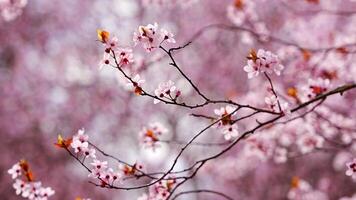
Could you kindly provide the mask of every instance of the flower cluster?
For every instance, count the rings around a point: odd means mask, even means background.
[[[158,142],[160,141],[159,137],[163,134],[167,133],[168,131],[163,125],[157,122],[149,124],[149,128],[145,127],[143,127],[141,131],[139,133],[140,143],[146,148],[151,148],[154,150],[159,146]]]
[[[247,64],[248,65],[244,66],[244,71],[248,73],[248,77],[249,79],[259,75],[261,73],[262,73],[266,72],[271,74],[274,72],[278,75],[280,75],[282,70],[284,69],[284,66],[280,64],[280,62],[277,56],[269,51],[266,51],[262,49],[259,49],[257,53],[253,50],[251,50],[250,55],[246,58],[248,58]]]
[[[136,46],[139,43],[141,43],[145,49],[149,52],[158,47],[163,42],[175,43],[174,35],[170,32],[165,29],[162,29],[158,30],[158,25],[159,24],[155,23],[153,24],[149,24],[146,26],[139,26],[138,31],[134,33],[133,40]]]
[[[61,148],[64,148],[70,151],[69,146],[76,155],[73,155],[84,165],[87,158],[92,159],[88,161],[91,165],[90,172],[91,172],[88,176],[99,180],[101,186],[112,186],[116,183],[121,183],[124,176],[135,176],[139,174],[141,169],[142,169],[142,165],[136,164],[132,165],[122,164],[118,165],[116,170],[110,167],[108,161],[98,159],[96,153],[95,146],[89,143],[89,136],[85,133],[84,129],[79,129],[76,135],[69,139],[64,139],[60,136],[58,136],[58,140],[55,145]],[[158,128],[162,133],[164,130],[159,128],[161,127],[157,124],[153,124],[151,128],[158,132]]]
[[[265,97],[265,102],[272,111],[277,112],[281,111],[282,112],[289,115],[290,111],[288,102],[283,102],[277,97],[273,94],[269,95],[271,96]]]
[[[90,148],[89,145],[88,140],[89,136],[85,134],[85,133],[84,129],[80,129],[75,136],[74,135],[71,144],[71,146],[77,154],[83,154],[84,158],[90,157],[92,158],[96,158],[95,152],[96,154],[96,152],[94,148]]]
[[[128,48],[124,48],[119,46],[117,37],[110,37],[110,33],[109,32],[104,30],[98,29],[97,31],[97,35],[98,39],[104,46],[105,47],[103,57],[99,64],[99,68],[102,69],[104,66],[112,64],[117,64],[121,67],[125,66],[134,62],[133,57],[132,49]],[[112,57],[113,58],[117,59],[114,61],[112,61]]]
[[[106,161],[101,161],[97,159],[95,159],[90,163],[92,167],[91,170],[91,174],[89,174],[89,178],[90,177],[96,178],[100,180],[101,186],[111,185],[115,185],[114,184],[116,181],[121,182],[121,178],[123,177],[123,172],[119,166],[117,170],[115,170],[112,168],[108,167],[108,162]]]
[[[162,180],[155,184],[149,188],[149,192],[148,194],[144,194],[137,199],[138,200],[166,200],[170,194],[176,183],[176,179],[174,178],[169,178],[166,180]]]
[[[143,90],[142,89],[142,84],[145,83],[145,80],[141,78],[139,74],[137,74],[132,78],[132,82],[131,80],[128,80],[127,87],[127,88],[135,93],[135,94],[140,95],[141,95]]]
[[[214,112],[217,115],[222,119],[218,122],[218,126],[217,127],[222,129],[222,132],[224,136],[225,140],[231,140],[239,136],[238,128],[237,124],[234,121],[232,117],[236,114],[235,113],[236,108],[228,105],[229,106],[223,107],[222,107],[219,109],[215,109]]]
[[[24,8],[27,4],[27,0],[1,0],[0,3],[0,16],[6,21],[11,21],[15,19],[22,14],[23,7]]]
[[[14,182],[13,187],[14,188],[17,195],[21,195],[22,197],[27,198],[31,200],[46,200],[56,192],[50,187],[43,187],[41,182],[39,181],[34,181],[33,175],[28,163],[24,160],[21,160],[21,161],[13,165],[11,169],[8,170],[8,173],[13,177],[11,178],[15,180],[15,184]],[[23,178],[23,179],[19,178],[22,174]]]
[[[168,82],[164,83],[160,83],[157,89],[154,91],[155,95],[161,99],[163,99],[165,98],[174,102],[175,102],[180,95],[181,95],[181,91],[176,89],[176,87],[173,81],[169,80]],[[161,100],[158,99],[154,99],[154,104],[156,104],[160,102]]]

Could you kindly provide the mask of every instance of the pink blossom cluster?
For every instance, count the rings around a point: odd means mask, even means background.
[[[172,178],[168,178],[167,180],[162,180],[154,184],[153,186],[149,187],[149,190],[147,195],[146,193],[139,197],[137,200],[166,200],[170,194],[172,189],[173,189],[176,184],[176,179]]]
[[[247,64],[248,65],[244,66],[244,71],[248,73],[248,77],[249,79],[257,76],[261,73],[265,72],[271,74],[274,72],[275,74],[280,75],[282,70],[284,69],[284,67],[280,62],[277,56],[278,55],[273,54],[272,52],[263,50],[264,49],[259,49],[257,53],[253,50],[251,52],[248,58]]]
[[[176,42],[174,38],[172,37],[174,37],[173,33],[172,33],[167,30],[162,28],[158,30],[158,25],[159,24],[155,23],[153,24],[149,24],[145,26],[139,26],[138,31],[134,33],[133,40],[136,46],[139,43],[143,45],[144,49],[146,49],[146,51],[150,52],[156,48],[158,48],[163,42],[174,43]]]
[[[55,191],[50,187],[43,187],[41,181],[33,181],[33,176],[29,170],[23,165],[19,162],[15,164],[8,171],[8,172],[15,181],[13,185],[16,194],[28,199],[33,200],[47,200],[50,196],[54,195]],[[22,175],[28,179],[24,180],[19,177]]]
[[[172,101],[176,101],[179,96],[181,95],[181,91],[177,89],[174,82],[170,80],[169,81],[165,83],[161,83],[159,84],[157,89],[154,91],[155,95],[161,99],[169,100]],[[160,102],[162,100],[156,99],[154,99],[154,104],[156,104]]]
[[[27,4],[27,0],[1,0],[0,3],[0,15],[4,21],[11,21],[15,19],[22,14],[24,8]]]
[[[74,152],[81,156],[81,154],[85,157],[83,158],[87,158],[89,157],[95,159],[96,157],[96,150],[93,148],[89,147],[89,143],[88,142],[89,136],[85,134],[85,130],[82,128],[83,129],[79,129],[76,135],[74,135],[71,143],[71,147],[73,148]]]
[[[217,128],[221,130],[225,140],[231,140],[237,137],[238,137],[239,133],[237,124],[234,122],[233,117],[236,113],[236,108],[232,106],[225,106],[227,107],[222,107],[219,109],[215,109],[214,112],[217,115],[222,119],[217,123]]]
[[[120,47],[118,42],[118,38],[116,37],[110,37],[110,33],[106,31],[102,30],[98,30],[98,36],[105,47],[103,57],[99,64],[100,69],[101,69],[105,66],[109,66],[115,64],[112,58],[116,58],[117,61],[120,66],[125,66],[133,63],[134,62],[132,50],[131,48],[124,47]]]

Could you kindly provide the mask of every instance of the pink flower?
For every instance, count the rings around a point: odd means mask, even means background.
[[[161,99],[165,98],[173,101],[181,94],[179,93],[181,92],[177,91],[174,96],[173,92],[176,91],[176,86],[175,86],[173,81],[169,80],[168,82],[164,83],[160,83],[158,87],[155,91],[155,95]],[[154,104],[156,104],[160,102],[160,100],[158,99],[154,99]]]
[[[231,140],[237,137],[238,137],[239,134],[238,127],[236,124],[231,124],[233,125],[227,125],[223,127],[223,131],[222,132],[224,136],[224,139],[227,140]]]
[[[268,97],[265,97],[265,102],[271,110],[275,112],[279,112],[278,99],[275,95],[272,95]],[[289,108],[289,106],[288,102],[283,102],[280,100],[279,99],[281,111],[285,113],[286,114],[290,114],[291,112]]]
[[[40,200],[44,200],[48,198],[46,197],[49,197],[55,194],[55,192],[51,187],[47,187],[45,188],[41,188],[39,194],[40,192],[40,196],[43,198]]]
[[[222,119],[218,122],[218,126],[231,124],[232,122],[232,115],[233,117],[236,113],[233,112],[237,109],[235,107],[228,105],[226,107],[222,107],[219,109],[215,109],[214,112],[217,115]]]
[[[108,162],[106,161],[101,161],[96,159],[95,158],[91,164],[93,167],[93,172],[101,172],[107,169],[108,167]]]
[[[153,24],[149,24],[146,26],[139,26],[138,31],[139,32],[134,32],[133,40],[136,46],[139,43],[141,43],[145,49],[149,52],[158,47],[161,43],[167,41],[165,42],[175,43],[175,41],[173,37],[174,35],[170,32],[164,29],[161,29],[158,33],[158,25],[159,24],[155,23]]]
[[[115,51],[115,52],[117,56],[119,64],[123,65],[127,65],[128,64],[133,63],[134,60],[133,59],[132,49],[126,48],[120,48]]]
[[[244,68],[244,71],[248,73],[248,77],[249,79],[259,75],[259,73],[263,73],[265,72],[271,74],[274,72],[275,74],[280,75],[282,70],[284,69],[284,66],[280,64],[280,62],[277,56],[269,51],[266,51],[262,49],[259,49],[257,53],[253,51],[251,51],[250,55],[248,58],[247,64]]]
[[[86,147],[87,148],[82,148],[83,155],[87,158],[88,157],[90,157],[94,159],[96,158],[96,150],[92,148]]]
[[[133,91],[138,95],[140,95],[142,92],[142,88],[141,88],[143,83],[145,83],[145,80],[140,78],[142,77],[138,74],[133,77],[135,78],[132,78],[133,84],[130,80],[127,84],[127,87],[128,89]]]
[[[351,176],[354,179],[356,179],[356,158],[355,158],[350,162],[346,163],[347,169],[345,173],[347,176]]]
[[[17,163],[13,165],[11,169],[8,170],[8,172],[12,177],[12,179],[16,179],[17,177],[21,175],[21,168],[19,163]]]
[[[20,195],[23,191],[27,189],[30,186],[27,183],[22,180],[18,179],[16,179],[14,184],[13,185],[14,190],[15,188],[16,195]]]
[[[175,39],[172,37],[174,37],[173,33],[170,32],[165,29],[161,29],[160,31],[161,37],[160,41],[161,40],[162,41],[166,41],[170,43],[176,43]]]
[[[168,131],[163,125],[157,122],[156,122],[149,125],[149,128],[143,127],[141,131],[139,132],[140,142],[145,148],[153,148],[151,149],[155,150],[155,148],[159,147],[159,145],[158,143],[160,139],[159,138],[161,135],[167,133]]]

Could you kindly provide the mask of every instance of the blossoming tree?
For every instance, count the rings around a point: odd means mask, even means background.
[[[79,200],[83,196],[93,198],[122,198],[142,200],[201,199],[322,199],[354,199],[356,176],[356,103],[355,99],[356,77],[355,53],[356,48],[355,27],[356,2],[352,1],[310,0],[292,2],[284,0],[236,0],[223,2],[196,0],[147,0],[116,5],[146,17],[154,16],[154,20],[131,29],[125,27],[126,33],[117,33],[103,23],[96,31],[96,42],[90,40],[92,47],[99,50],[101,57],[93,61],[97,67],[81,71],[73,78],[76,68],[72,69],[64,80],[47,81],[49,73],[56,78],[62,70],[54,68],[40,75],[35,73],[36,81],[45,85],[64,83],[60,88],[44,87],[43,91],[52,91],[52,98],[56,106],[62,106],[66,113],[58,121],[66,121],[65,117],[74,115],[79,119],[72,128],[56,127],[51,123],[53,107],[43,108],[49,100],[42,96],[34,103],[40,112],[29,112],[39,117],[33,123],[38,124],[33,130],[43,132],[53,131],[44,139],[55,156],[62,156],[87,188],[94,188],[96,192],[84,190],[74,196]],[[60,187],[43,187],[38,175],[35,180],[28,161],[14,159],[8,173],[13,180],[14,193],[24,198],[45,200],[51,198],[64,198]],[[0,1],[1,18],[8,23],[20,17],[27,1]],[[21,89],[4,87],[4,93],[9,100],[3,103],[13,109],[11,101],[21,94]],[[64,168],[59,174],[51,167],[48,174],[56,178],[69,176]],[[206,18],[193,22],[186,18],[195,16],[197,11],[203,13]],[[2,127],[7,128],[14,122],[5,117]],[[71,95],[69,91],[91,91],[82,95]],[[79,55],[91,52],[84,48],[77,48]],[[139,5],[143,10],[158,10],[150,14],[138,10]],[[14,84],[19,83],[14,72],[3,76],[10,77],[14,73]],[[46,154],[40,152],[36,159],[46,159]],[[54,129],[61,131],[55,142]],[[75,183],[71,185],[70,192],[77,192]],[[23,71],[37,72],[29,66]],[[87,107],[79,114],[72,111]],[[4,62],[11,68],[10,58]],[[71,122],[64,122],[63,126],[71,126]],[[29,139],[25,143],[33,143],[37,141]],[[69,184],[75,180],[57,183]],[[93,8],[99,5],[86,3]],[[87,105],[86,100],[96,99]],[[201,6],[212,11],[200,10]],[[64,111],[56,111],[60,117]],[[99,192],[104,196],[92,196]],[[75,86],[86,86],[81,90]],[[141,24],[141,19],[133,22]],[[5,107],[3,113],[9,112]]]

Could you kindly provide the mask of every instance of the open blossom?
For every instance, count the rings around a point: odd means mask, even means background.
[[[151,123],[147,129],[147,127],[143,127],[141,131],[139,132],[140,142],[145,148],[152,148],[154,151],[155,149],[155,148],[159,146],[158,142],[160,141],[159,137],[163,134],[167,133],[168,131],[163,125],[157,122],[153,123]]]
[[[142,92],[142,88],[141,88],[143,83],[145,83],[145,80],[141,78],[139,74],[138,74],[133,77],[135,78],[132,78],[132,83],[130,80],[127,84],[127,87],[135,93],[135,94],[140,95]]]
[[[17,163],[13,165],[11,169],[8,170],[8,172],[12,177],[12,179],[16,179],[17,177],[21,175],[21,170],[20,163]]]
[[[239,136],[238,128],[237,124],[235,124],[232,118],[235,114],[234,111],[237,109],[234,107],[229,105],[225,107],[221,107],[220,109],[215,109],[214,112],[217,115],[222,119],[217,123],[217,128],[221,129],[223,135],[225,140],[231,140]]]
[[[277,56],[269,51],[266,51],[262,49],[259,49],[257,53],[253,50],[251,51],[249,56],[248,57],[247,65],[245,66],[244,67],[244,71],[248,73],[248,78],[252,78],[259,75],[260,73],[264,73],[264,72],[272,74],[273,72],[278,75],[280,75],[282,70],[284,69],[284,66],[280,64],[280,62]]]
[[[71,146],[75,151],[75,153],[83,152],[83,150],[84,150],[91,151],[86,149],[90,148],[88,146],[88,138],[89,136],[84,133],[84,129],[80,129],[76,135],[74,136],[72,141]]]
[[[118,61],[120,65],[126,65],[134,62],[133,58],[132,49],[126,48],[117,48],[119,49],[115,50],[115,54],[117,55]]]
[[[299,148],[302,153],[308,153],[312,151],[317,148],[321,148],[322,147],[324,142],[324,138],[314,133],[309,132],[302,134],[297,140],[297,142],[296,142]]]
[[[237,137],[238,137],[239,133],[238,130],[238,126],[235,124],[231,124],[233,125],[227,125],[223,127],[223,131],[222,132],[224,136],[225,140],[231,140]]]
[[[275,95],[272,95],[268,97],[265,97],[265,102],[271,110],[275,112],[279,112],[278,99]],[[285,114],[289,114],[290,112],[289,106],[288,102],[283,102],[280,100],[279,99],[280,105],[280,107],[281,111],[285,113]]]
[[[176,87],[173,81],[169,80],[168,82],[164,83],[160,83],[157,89],[154,91],[156,96],[162,99],[165,98],[175,101],[180,95],[181,93],[178,89],[176,92]],[[158,99],[154,99],[154,104],[156,104],[160,102],[160,100]]]
[[[235,107],[228,105],[226,107],[222,107],[219,109],[215,109],[214,112],[217,116],[218,115],[221,119],[218,124],[219,126],[223,125],[227,125],[232,124],[232,115],[233,117],[236,113],[233,112],[237,109]]]
[[[95,158],[91,164],[93,167],[93,171],[102,171],[108,168],[108,162],[106,161],[101,161],[96,159]]]
[[[134,32],[133,40],[136,46],[139,43],[141,43],[145,49],[149,52],[156,48],[161,44],[159,43],[166,41],[166,42],[175,43],[175,41],[173,37],[173,34],[168,31],[162,28],[159,32],[158,30],[158,25],[159,24],[155,23],[153,24],[149,24],[146,26],[139,26],[138,31],[139,32]]]
[[[352,178],[356,180],[356,158],[354,159],[353,160],[353,161],[346,163],[347,169],[346,174],[347,176],[351,176]]]

